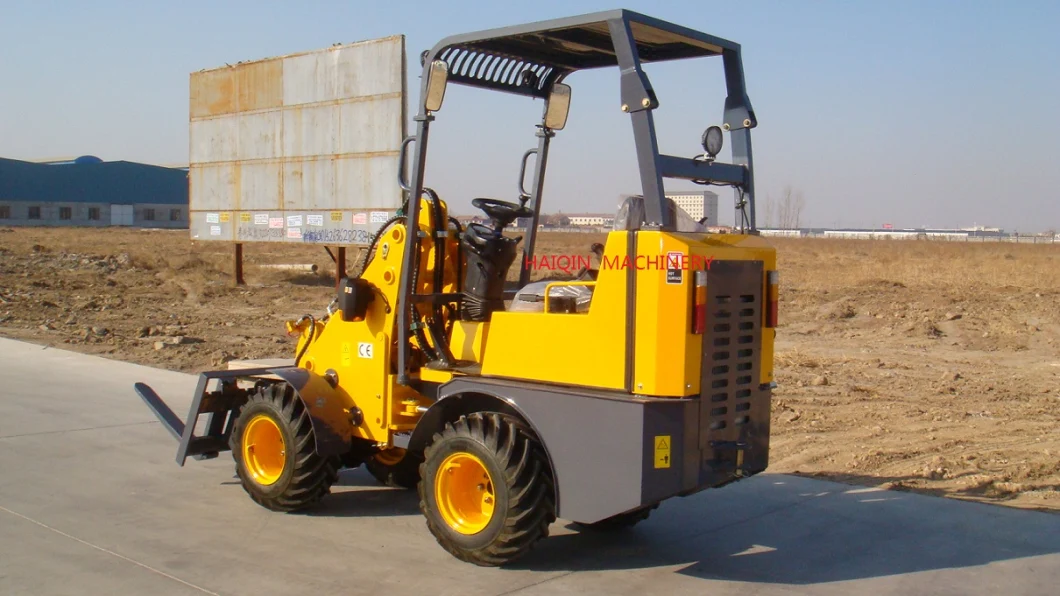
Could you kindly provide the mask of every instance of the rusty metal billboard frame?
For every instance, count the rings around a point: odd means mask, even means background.
[[[405,36],[397,35],[199,71],[190,75],[189,128],[189,229],[193,240],[236,242],[281,242],[343,247],[367,245],[377,228],[397,211],[404,197],[397,176],[400,146],[407,133],[407,76]]]

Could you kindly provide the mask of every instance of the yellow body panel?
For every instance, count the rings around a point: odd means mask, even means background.
[[[656,396],[681,396],[698,394],[700,390],[702,348],[702,336],[693,334],[691,329],[693,268],[706,269],[711,260],[761,260],[765,271],[776,270],[775,250],[756,236],[677,233],[643,231],[638,234],[638,253],[644,266],[637,273],[637,319],[634,382],[635,393]],[[774,329],[762,328],[760,383],[773,381],[773,346],[775,334]],[[688,271],[682,271],[681,284],[667,284],[666,264],[655,266],[650,259],[666,258],[667,253],[678,253],[683,256]],[[765,299],[765,276],[761,297]]]
[[[482,364],[482,375],[515,378],[557,383],[615,389],[622,389],[625,384],[625,334],[626,284],[625,271],[616,269],[600,269],[589,312],[581,313],[494,312],[492,316]],[[627,232],[611,232],[606,242],[604,254],[626,254]]]
[[[482,363],[484,348],[489,329],[489,322],[455,321],[450,339],[450,348],[455,359]]]
[[[639,232],[637,242],[638,265],[636,289],[637,293],[636,312],[634,391],[639,394],[658,396],[683,396],[698,392],[702,337],[691,333],[692,310],[691,273],[683,270],[681,284],[667,284],[666,254],[672,252],[689,255],[689,244],[667,233],[655,232]]]
[[[637,233],[637,254],[626,262],[627,232],[610,232],[597,282],[558,282],[549,285],[587,285],[595,288],[588,313],[567,314],[544,312],[494,312],[482,361],[484,375],[613,389],[625,389],[626,273],[632,267],[636,275],[636,316],[633,393],[652,396],[681,397],[700,393],[702,336],[692,334],[692,267],[705,268],[711,260],[761,260],[765,271],[776,270],[775,250],[756,236],[678,233],[643,231]],[[760,383],[772,382],[774,329],[762,328]],[[678,254],[688,270],[682,272],[680,283],[667,283],[667,255]]]

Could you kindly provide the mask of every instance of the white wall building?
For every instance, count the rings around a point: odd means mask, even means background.
[[[611,226],[614,221],[614,215],[598,214],[573,214],[571,215],[566,215],[572,226]]]
[[[694,220],[699,221],[706,217],[707,225],[719,225],[718,214],[718,195],[711,191],[678,191],[666,193],[667,198],[672,200]]]

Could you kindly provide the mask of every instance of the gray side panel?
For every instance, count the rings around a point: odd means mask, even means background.
[[[572,390],[539,384],[477,378],[473,379],[455,379],[441,388],[439,395],[441,399],[461,393],[484,393],[504,399],[522,413],[541,438],[554,466],[559,494],[559,516],[567,520],[591,523],[679,493],[683,483],[683,454],[685,417],[696,405],[686,400],[641,399],[603,391]],[[672,462],[669,468],[654,469],[654,440],[655,435],[669,435],[677,444],[671,451]]]
[[[653,504],[695,487],[698,478],[699,450],[695,442],[698,435],[697,423],[698,405],[697,400],[656,400],[643,404],[644,412],[643,444],[644,452],[641,491],[641,505]],[[668,449],[656,454],[657,440],[662,437],[666,441]],[[625,437],[626,441],[633,437]]]

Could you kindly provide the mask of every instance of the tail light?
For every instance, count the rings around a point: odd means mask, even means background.
[[[693,310],[692,333],[699,335],[704,333],[706,327],[707,309],[707,277],[708,271],[694,271],[693,302]]]
[[[769,328],[775,328],[778,321],[778,304],[779,300],[778,279],[778,271],[767,271],[767,279],[765,309],[765,318],[764,327]]]

